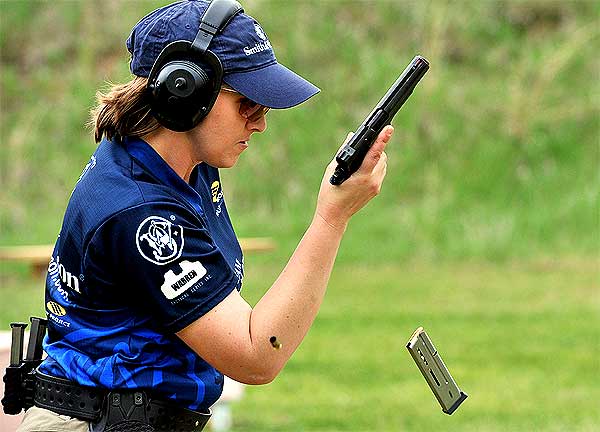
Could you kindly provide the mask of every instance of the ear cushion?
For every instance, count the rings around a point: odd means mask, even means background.
[[[161,70],[157,78],[157,82],[155,89],[164,86],[174,96],[180,98],[184,98],[188,97],[197,91],[200,91],[209,85],[210,78],[206,72],[192,62],[182,61],[174,61],[165,65]]]
[[[184,131],[194,127],[195,120],[210,100],[211,89],[210,87],[211,81],[207,73],[192,62],[186,61],[172,61],[164,65],[160,70],[155,80],[150,87],[151,95],[151,110],[160,123],[172,130],[179,131]]]
[[[183,104],[186,105],[203,105],[202,100],[209,100],[211,91],[212,91],[211,80],[207,72],[193,63],[188,61],[172,61],[162,67],[151,88],[153,98],[158,102],[162,103],[167,102],[171,105]]]
[[[208,51],[200,55],[190,49],[190,42],[178,41],[167,46],[159,56],[154,65],[148,79],[148,88],[151,111],[160,124],[172,130],[180,132],[189,130],[196,126],[208,113],[212,107],[218,95],[222,79],[222,65],[214,53]],[[198,63],[208,66],[203,68]]]

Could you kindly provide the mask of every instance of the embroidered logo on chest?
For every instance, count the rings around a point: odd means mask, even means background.
[[[214,181],[211,185],[211,190],[212,200],[215,206],[215,212],[216,216],[220,216],[222,209],[223,193],[219,181]]]

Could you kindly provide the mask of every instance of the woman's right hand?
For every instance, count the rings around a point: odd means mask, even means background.
[[[333,174],[337,163],[334,159],[328,166],[322,181],[317,201],[316,216],[322,218],[326,223],[335,228],[345,229],[350,218],[363,207],[375,196],[380,192],[382,183],[386,174],[387,158],[385,148],[393,134],[394,128],[389,124],[380,133],[365,157],[359,169],[340,185],[336,186],[330,184],[329,179]],[[344,144],[350,139],[353,133],[349,133]]]

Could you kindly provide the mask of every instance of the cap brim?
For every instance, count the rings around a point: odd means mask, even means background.
[[[274,63],[265,67],[255,70],[231,73],[226,73],[222,80],[240,93],[255,102],[267,107],[278,109],[289,108],[300,104],[321,91],[319,88],[279,63]]]

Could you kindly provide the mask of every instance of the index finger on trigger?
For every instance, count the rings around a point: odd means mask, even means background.
[[[380,153],[384,151],[386,146],[394,132],[394,128],[390,125],[386,125],[379,134],[373,145],[370,150]]]

